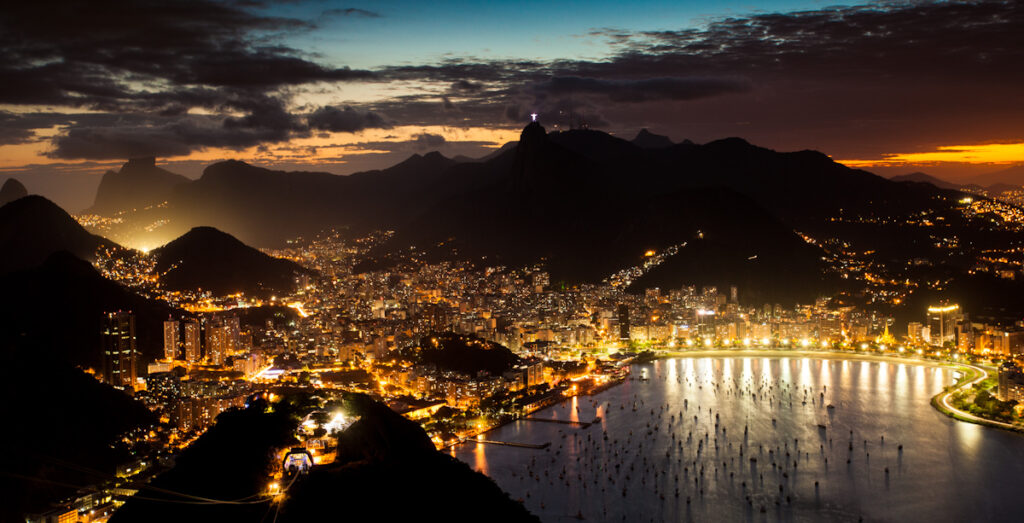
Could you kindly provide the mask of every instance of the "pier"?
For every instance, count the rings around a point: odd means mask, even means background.
[[[472,442],[496,445],[524,448],[540,450],[548,447],[552,444],[549,441],[542,444],[533,444],[527,443],[507,442],[482,439],[466,440],[466,443]]]
[[[600,417],[595,418],[592,422],[587,422],[544,418],[524,417],[523,421],[530,421],[554,423],[564,424],[583,428],[587,428],[600,421]]]

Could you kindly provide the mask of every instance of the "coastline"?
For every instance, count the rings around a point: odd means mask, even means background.
[[[659,351],[655,359],[691,357],[777,357],[788,355],[812,358],[904,363],[916,365],[949,368],[965,371],[965,376],[955,384],[946,388],[931,398],[930,403],[937,411],[955,420],[1004,430],[1024,434],[1024,428],[1013,424],[983,418],[958,409],[950,403],[949,399],[954,392],[981,382],[989,376],[988,371],[979,366],[967,363],[938,361],[907,356],[859,353],[855,352],[824,351],[809,349],[765,349],[698,349],[690,351]]]
[[[953,392],[975,384],[986,378],[989,374],[982,368],[971,364],[948,362],[914,357],[841,351],[805,349],[785,349],[759,348],[757,349],[725,349],[657,350],[651,361],[672,358],[683,358],[728,357],[735,358],[756,357],[777,358],[792,357],[896,363],[935,367],[943,367],[965,371],[965,377],[958,382],[932,397],[930,403],[937,411],[956,420],[1024,434],[1024,429],[1011,424],[979,417],[955,408],[947,401]],[[621,384],[625,379],[613,381],[586,395],[592,395]],[[505,421],[477,434],[485,434],[523,418],[516,418]],[[530,412],[525,417],[558,405],[572,397],[568,396],[563,400]],[[468,437],[465,441],[453,444],[449,448],[474,441]]]

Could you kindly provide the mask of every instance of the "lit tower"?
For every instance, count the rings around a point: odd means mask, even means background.
[[[169,319],[163,323],[164,358],[169,361],[177,360],[179,348],[179,323],[177,320]]]
[[[955,341],[955,337],[956,331],[955,326],[957,321],[961,318],[959,305],[955,304],[946,304],[938,306],[931,306],[927,309],[929,329],[932,344],[941,346],[948,342]]]
[[[105,327],[103,333],[104,379],[110,385],[121,388],[134,388],[137,376],[137,355],[135,325],[135,316],[130,312],[119,311],[105,314]]]
[[[184,338],[185,358],[188,363],[197,363],[202,358],[201,349],[201,338],[200,325],[197,321],[192,320],[184,322]]]

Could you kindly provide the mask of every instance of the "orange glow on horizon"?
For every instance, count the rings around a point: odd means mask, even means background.
[[[1024,162],[1024,143],[995,143],[991,144],[959,145],[940,146],[934,151],[914,153],[898,153],[884,154],[882,159],[870,160],[835,160],[839,163],[856,168],[863,167],[888,166],[910,164],[959,163],[974,164],[1011,164]]]
[[[393,152],[386,149],[386,143],[412,141],[418,134],[430,134],[443,136],[447,142],[471,141],[490,143],[484,147],[496,149],[508,142],[519,138],[519,129],[496,129],[480,127],[459,128],[439,126],[401,126],[388,129],[368,129],[358,133],[331,133],[324,135],[318,134],[305,138],[298,138],[275,144],[268,144],[263,148],[254,146],[245,149],[209,148],[194,151],[187,155],[165,157],[157,156],[158,165],[182,161],[194,161],[212,163],[226,159],[235,159],[255,163],[272,163],[285,162],[304,163],[309,165],[346,163],[346,157],[370,154],[382,154]],[[78,164],[95,163],[97,171],[118,168],[126,159],[89,161],[91,160],[50,158],[47,154],[53,149],[49,140],[55,133],[47,133],[46,139],[29,143],[0,146],[0,171],[17,169],[28,165],[67,164]],[[414,151],[409,149],[408,154],[415,152],[425,153],[430,150]]]

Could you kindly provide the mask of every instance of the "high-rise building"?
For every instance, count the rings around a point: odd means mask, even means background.
[[[618,313],[619,329],[619,339],[625,341],[630,339],[630,327],[629,310],[628,305],[619,303],[617,313]]]
[[[135,316],[130,312],[119,311],[105,314],[105,325],[102,338],[104,361],[104,378],[107,383],[115,387],[134,388],[137,376],[137,355],[135,325]]]
[[[919,322],[908,322],[908,337],[913,341],[919,341],[923,339],[923,324]]]
[[[185,358],[188,363],[196,363],[202,359],[201,347],[200,326],[198,322],[194,321],[184,322],[184,340]]]
[[[206,343],[207,361],[214,365],[222,365],[230,350],[231,336],[231,326],[218,323],[213,323],[206,326],[205,330],[206,334],[205,339]]]
[[[179,331],[179,322],[176,320],[169,320],[163,322],[164,359],[169,360],[174,360],[178,358],[180,344]]]
[[[221,323],[226,328],[227,354],[231,354],[240,350],[240,321],[237,315],[231,314],[222,318]]]
[[[932,306],[927,309],[928,315],[928,322],[931,344],[941,346],[947,343],[955,343],[956,339],[956,331],[955,327],[957,323],[962,317],[959,305],[954,304],[950,305],[944,305]]]

